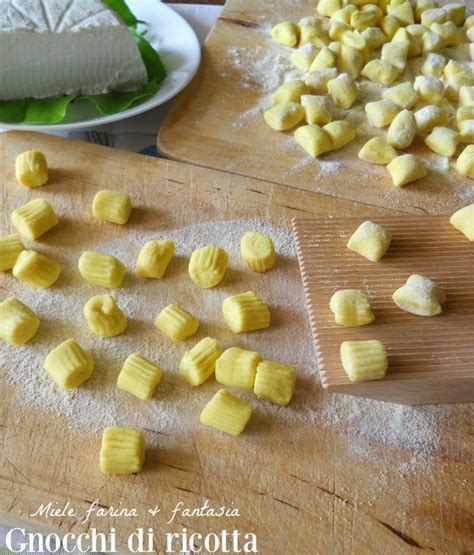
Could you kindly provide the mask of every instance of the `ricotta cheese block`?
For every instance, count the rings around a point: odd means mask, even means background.
[[[148,82],[147,71],[138,48],[129,29],[119,16],[99,0],[0,0],[0,100],[10,100],[28,98],[43,98],[61,95],[74,95],[79,94],[92,95],[114,91],[137,91]]]

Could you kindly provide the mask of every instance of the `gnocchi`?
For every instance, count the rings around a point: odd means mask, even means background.
[[[373,338],[372,340],[352,341],[345,341],[341,344],[340,351],[341,362],[346,373],[351,381],[361,381],[381,379],[385,376],[388,368],[388,359],[385,348],[382,342]]]
[[[36,314],[27,306],[13,296],[0,303],[0,337],[12,345],[20,345],[26,343],[34,337],[40,325],[40,321]]]
[[[117,387],[121,390],[129,393],[144,401],[151,399],[157,386],[158,386],[162,378],[163,370],[139,353],[133,353],[127,357],[119,375],[117,381]]]
[[[246,232],[241,240],[240,247],[242,259],[247,266],[254,271],[259,272],[266,272],[274,267],[276,255],[272,239],[267,234],[259,232]]]
[[[12,270],[13,275],[18,279],[30,285],[40,288],[48,288],[56,282],[61,272],[61,268],[59,264],[53,260],[37,252],[29,250],[23,250],[18,256]]]
[[[452,215],[450,219],[450,223],[458,230],[466,236],[470,241],[474,241],[474,203],[457,211]]]
[[[327,132],[318,125],[312,124],[299,127],[294,133],[294,137],[297,143],[312,157],[317,157],[333,149],[330,137]]]
[[[406,66],[410,44],[408,41],[397,41],[385,43],[382,47],[381,54],[381,61],[395,68],[400,72],[404,71]]]
[[[456,169],[460,174],[470,178],[474,180],[474,145],[467,145],[457,159],[456,164]]]
[[[90,378],[94,369],[94,361],[91,355],[83,350],[77,342],[73,339],[68,339],[60,344],[48,353],[44,363],[45,370],[57,385],[62,389],[71,389],[76,388]]]
[[[294,127],[304,119],[305,115],[305,110],[300,104],[293,102],[284,102],[275,105],[263,113],[263,117],[266,123],[273,129],[279,131],[283,131],[288,130]]]
[[[395,148],[400,149],[404,149],[411,145],[415,137],[417,130],[416,120],[413,112],[405,109],[400,112],[395,116],[390,125],[387,132],[387,142]]]
[[[15,176],[18,183],[23,186],[29,188],[38,187],[46,184],[49,178],[47,162],[46,158],[42,152],[34,150],[30,150],[17,155],[15,163]]]
[[[167,336],[174,341],[183,341],[195,334],[199,326],[199,320],[187,311],[175,304],[170,304],[163,309],[158,315],[155,320],[155,326]]]
[[[339,120],[337,121],[333,121],[323,126],[323,130],[329,137],[331,145],[331,150],[337,150],[341,148],[350,142],[355,139],[355,131],[351,125],[347,121],[343,120]]]
[[[449,157],[453,156],[459,143],[460,139],[459,133],[447,127],[443,127],[434,127],[430,134],[426,137],[424,142],[430,149],[438,154]]]
[[[367,220],[359,226],[350,238],[347,244],[348,248],[366,258],[372,262],[378,262],[387,252],[392,239],[392,234],[376,223]]]
[[[384,60],[374,59],[365,64],[360,74],[375,82],[381,83],[386,86],[393,84],[398,78],[400,74],[399,68]]]
[[[274,26],[271,31],[271,35],[273,39],[277,42],[286,46],[292,47],[297,45],[299,40],[299,29],[297,25],[291,22],[285,21],[287,22],[282,22]]]
[[[305,83],[313,94],[318,95],[322,95],[327,94],[327,85],[330,80],[336,78],[339,71],[335,68],[327,68],[327,69],[309,72],[306,78]]]
[[[252,414],[253,408],[250,402],[238,398],[225,390],[221,388],[213,397],[204,408],[200,416],[200,422],[205,425],[219,430],[225,433],[235,436],[240,435],[246,426]]]
[[[100,453],[100,467],[103,474],[108,475],[121,475],[134,474],[140,472],[144,464],[146,453],[145,442],[143,434],[140,430],[131,428],[109,427],[104,430],[102,438]]]
[[[304,82],[300,80],[291,80],[282,84],[272,95],[272,101],[273,105],[280,104],[284,102],[291,102],[300,103],[301,96],[310,92]]]
[[[303,71],[308,71],[314,59],[319,51],[317,47],[310,43],[305,44],[305,45],[293,52],[290,58],[295,67]]]
[[[257,397],[281,406],[287,406],[293,396],[295,388],[296,370],[293,366],[269,360],[263,360],[258,364],[255,379],[254,392]]]
[[[179,366],[180,375],[186,382],[193,386],[197,386],[203,383],[214,373],[216,366],[216,362],[221,355],[223,351],[217,340],[213,338],[207,337],[201,340],[191,349],[184,354]]]
[[[385,90],[382,96],[384,100],[390,100],[396,104],[400,109],[410,109],[416,104],[419,99],[419,93],[415,89],[413,85],[409,80]]]
[[[149,241],[144,245],[139,254],[136,265],[136,269],[137,273],[140,277],[147,278],[161,279],[164,275],[171,260],[174,255],[175,249],[174,242],[170,240],[165,240],[161,241]]]
[[[228,267],[228,255],[225,250],[216,246],[210,245],[194,250],[191,256],[188,268],[189,275],[194,283],[200,287],[205,288],[211,288],[217,286],[222,280]]]
[[[235,333],[239,333],[255,331],[268,328],[270,324],[270,312],[268,308],[260,298],[249,290],[248,292],[235,295],[224,299],[222,307],[223,315],[225,321],[231,330]]]
[[[434,316],[439,314],[443,311],[441,305],[445,303],[447,299],[446,295],[442,289],[432,280],[422,275],[414,274],[407,279],[407,283],[395,291],[392,298],[396,305],[401,309],[407,312],[420,316]]]
[[[378,137],[374,137],[364,144],[358,154],[359,158],[373,164],[377,164],[386,165],[397,156],[397,151]]]
[[[78,266],[81,275],[87,282],[107,288],[117,288],[121,286],[125,277],[127,271],[125,266],[116,258],[110,255],[92,251],[85,251],[79,259]]]
[[[435,105],[428,105],[421,108],[414,113],[415,118],[418,130],[423,134],[430,133],[435,127],[442,126],[448,122],[448,115],[446,111]]]
[[[35,198],[24,205],[16,209],[12,212],[11,219],[13,224],[19,233],[32,240],[36,240],[59,223],[58,218],[53,209],[47,201],[41,198]]]
[[[7,235],[9,236],[0,237],[0,271],[4,271],[12,269],[19,255],[25,248],[22,242],[20,237],[17,235]]]
[[[328,109],[327,100],[324,96],[314,95],[303,95],[301,98],[301,103],[305,111],[305,119],[308,124],[324,125],[332,120],[332,117]]]
[[[237,347],[233,347],[225,350],[216,361],[215,372],[216,381],[221,384],[227,386],[248,389],[253,389],[258,364],[261,362],[262,358],[259,353],[243,349]]]
[[[357,99],[358,95],[358,87],[354,80],[346,73],[340,73],[338,77],[329,81],[327,85],[328,91],[335,104],[345,109],[349,109]]]
[[[131,203],[131,199],[128,194],[114,191],[105,190],[101,190],[94,196],[92,208],[94,216],[99,220],[122,225],[126,224],[130,216],[132,207]]]
[[[392,179],[393,183],[396,187],[399,187],[426,176],[427,172],[426,168],[422,165],[414,155],[410,154],[405,154],[396,157],[387,165],[387,169]]]
[[[389,125],[400,111],[400,109],[392,100],[381,100],[367,103],[365,107],[365,110],[369,124],[380,129]]]
[[[124,332],[128,325],[128,321],[112,296],[107,294],[92,297],[86,304],[84,308],[84,315],[89,329],[95,336],[103,338],[116,336]]]
[[[415,78],[414,85],[414,90],[419,92],[420,100],[430,105],[438,105],[444,97],[444,83],[437,77],[420,75]]]
[[[356,326],[367,325],[374,321],[374,315],[371,309],[370,303],[366,294],[361,291],[354,289],[345,289],[334,292],[330,300],[330,311],[334,314],[336,323],[340,325],[349,327]]]

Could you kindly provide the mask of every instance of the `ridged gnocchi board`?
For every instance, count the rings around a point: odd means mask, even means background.
[[[308,1],[297,2],[257,0],[228,0],[221,15],[203,47],[201,66],[194,80],[178,97],[169,116],[158,137],[158,146],[164,155],[172,159],[282,184],[301,191],[315,191],[335,197],[412,213],[442,214],[463,206],[468,198],[474,198],[473,181],[457,173],[451,162],[449,171],[445,171],[449,160],[436,155],[425,146],[421,137],[406,151],[418,155],[429,170],[428,176],[403,188],[395,188],[385,167],[372,165],[358,159],[357,153],[368,139],[377,135],[384,136],[386,131],[368,127],[363,109],[367,98],[355,103],[359,115],[352,121],[357,128],[357,139],[339,151],[322,155],[319,159],[312,159],[294,142],[293,131],[277,132],[269,128],[262,118],[263,102],[273,90],[283,78],[283,59],[288,59],[292,49],[273,45],[269,32],[272,25],[285,20],[295,21],[314,14],[315,3]],[[378,94],[369,100],[380,100]]]
[[[205,384],[193,392],[190,404],[181,384],[171,388],[170,376],[176,372],[177,355],[194,343],[173,347],[155,331],[150,338],[151,357],[164,367],[164,387],[151,406],[124,396],[115,410],[125,426],[134,414],[152,417],[152,425],[146,426],[147,457],[143,471],[136,476],[106,478],[99,471],[100,434],[90,414],[97,415],[97,403],[84,418],[93,429],[78,428],[78,418],[42,409],[42,398],[33,388],[36,404],[21,401],[21,383],[10,385],[4,381],[5,364],[12,362],[2,342],[0,349],[0,521],[17,525],[27,520],[26,529],[41,524],[61,531],[79,533],[93,528],[106,532],[115,525],[119,547],[138,526],[154,526],[158,553],[163,553],[164,532],[181,532],[182,528],[203,534],[224,529],[257,534],[262,555],[350,553],[413,553],[416,545],[444,552],[470,552],[472,497],[466,483],[470,460],[470,421],[463,406],[456,405],[435,432],[429,427],[426,442],[436,441],[437,449],[422,457],[414,443],[387,443],[384,438],[349,434],[344,406],[347,396],[326,395],[312,373],[303,379],[299,363],[296,395],[288,407],[274,413],[250,396],[257,409],[244,433],[236,439],[198,425],[199,410],[217,384]],[[50,292],[40,292],[32,303],[41,314],[51,312],[51,319],[43,317],[40,342],[32,345],[34,351],[52,343],[48,336],[59,313],[65,310],[59,303],[46,308],[50,294],[67,287],[81,253],[96,242],[117,236],[116,256],[125,258],[130,234],[155,232],[178,239],[187,227],[216,225],[217,236],[227,220],[257,217],[272,221],[290,242],[290,218],[332,214],[365,216],[367,206],[225,173],[41,134],[11,133],[0,135],[1,234],[10,230],[10,210],[33,197],[42,195],[57,209],[61,224],[38,241],[37,248],[63,263],[63,274]],[[277,305],[293,296],[299,308],[273,311],[273,327],[247,342],[273,354],[291,331],[294,343],[287,361],[312,343],[296,259],[280,256],[274,272],[255,278],[279,288],[269,295]],[[147,334],[156,310],[147,310],[161,298],[158,292],[185,280],[187,257],[177,256],[163,282],[149,284],[151,295],[139,298],[127,309],[137,311],[124,335],[110,340],[110,357],[115,360],[113,349],[128,340],[133,351]],[[129,224],[123,228],[102,224],[92,218],[91,205],[94,194],[101,188],[130,192],[134,206]],[[51,169],[49,185],[37,190],[25,190],[16,184],[13,174],[14,156],[32,147],[46,154]],[[68,502],[82,515],[96,498],[104,511],[120,507],[137,508],[138,517],[92,515],[86,523],[65,514],[31,516],[42,503],[61,508]],[[180,514],[168,525],[171,512],[180,501],[188,508],[200,507],[206,501],[213,507],[238,507],[241,516],[193,517]],[[93,350],[97,360],[96,377],[84,390],[107,395],[114,384],[101,383],[103,375],[121,370],[99,357],[102,348]],[[169,421],[152,416],[162,402],[179,408],[183,431],[170,434],[165,427]],[[208,296],[181,286],[173,299],[200,310]],[[67,318],[65,335],[84,326],[82,308],[89,296],[86,291]],[[232,271],[225,292],[256,285],[241,268]],[[0,299],[19,286],[8,274],[0,274]],[[31,371],[42,375],[41,359],[27,358]],[[162,511],[156,517],[147,512],[158,504]],[[310,370],[314,365],[312,348],[306,358]],[[372,209],[372,214],[397,214],[393,211]],[[202,333],[217,329],[204,321]],[[107,400],[99,415],[113,409]],[[226,346],[235,344],[235,337],[227,335]],[[425,438],[423,424],[415,436]],[[230,332],[218,328],[219,338]]]
[[[351,235],[366,218],[294,219],[293,223],[302,278],[317,356],[322,385],[330,391],[356,395],[379,400],[408,404],[474,402],[474,281],[472,277],[474,262],[474,245],[449,223],[449,216],[402,216],[369,218],[393,234],[392,242],[386,255],[377,264],[348,249],[346,245]],[[387,350],[390,365],[387,375],[381,380],[351,382],[342,367],[339,350],[343,340],[381,339]],[[435,317],[420,317],[401,311],[392,300],[391,295],[414,273],[430,277],[444,289],[448,297],[442,314]],[[329,308],[330,297],[339,289],[359,289],[366,293],[374,310],[375,321],[367,326],[347,327],[337,325]]]

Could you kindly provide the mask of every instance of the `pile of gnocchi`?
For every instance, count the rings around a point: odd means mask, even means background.
[[[214,374],[218,383],[228,387],[252,390],[257,397],[281,406],[287,406],[294,394],[296,371],[292,365],[264,359],[259,353],[235,347],[224,350],[215,338],[205,337],[185,353],[179,365],[180,376],[191,386],[200,386]],[[59,279],[61,268],[57,262],[33,250],[25,250],[20,234],[34,241],[58,224],[59,220],[52,206],[42,198],[35,198],[12,212],[11,221],[19,234],[0,237],[0,271],[11,270],[14,277],[32,287],[49,288]],[[104,474],[122,474],[138,472],[143,465],[145,454],[144,439],[141,431],[127,428],[107,428],[103,434],[100,462]],[[89,379],[94,370],[94,358],[70,337],[50,351],[44,362],[45,370],[58,387],[64,389],[76,388]],[[253,408],[251,403],[221,388],[204,408],[200,416],[201,423],[232,435],[240,435],[251,417]],[[271,315],[267,305],[252,290],[225,298],[222,305],[223,318],[230,329],[236,334],[262,330],[270,326]],[[145,401],[151,399],[162,378],[162,369],[139,353],[132,353],[126,359],[117,380],[117,388]],[[112,294],[99,294],[86,301],[83,311],[90,332],[99,338],[110,338],[124,333],[129,322]],[[34,337],[40,325],[39,317],[20,300],[10,297],[0,303],[0,337],[13,345],[23,345]],[[78,270],[84,281],[105,288],[119,288],[122,284],[128,269],[119,259],[105,253],[86,251],[79,257]],[[191,255],[188,268],[190,278],[198,286],[206,289],[216,287],[224,278],[229,260],[227,252],[218,246],[209,245],[196,249]],[[267,272],[274,267],[276,256],[272,239],[264,233],[249,231],[241,238],[240,249],[243,262],[254,272]],[[138,255],[135,269],[139,277],[157,279],[163,277],[174,254],[175,246],[171,240],[155,240],[145,244]],[[154,322],[156,328],[173,341],[183,341],[194,335],[199,327],[199,320],[180,305],[170,304],[161,310]],[[92,211],[97,220],[122,225],[128,222],[133,207],[128,194],[106,190],[97,192],[93,200]],[[48,180],[47,160],[39,151],[27,151],[16,158],[16,180],[27,188],[43,186]]]
[[[286,131],[295,128],[294,139],[312,158],[340,149],[355,139],[355,129],[346,120],[332,121],[329,99],[340,108],[348,111],[357,100],[359,93],[358,78],[364,78],[384,86],[381,100],[366,103],[365,110],[369,125],[378,128],[388,128],[385,140],[377,136],[370,139],[358,152],[359,158],[373,164],[385,165],[396,188],[428,175],[427,170],[417,157],[409,153],[399,154],[398,150],[408,149],[417,135],[423,135],[426,146],[439,155],[451,157],[456,154],[460,145],[464,145],[456,160],[456,170],[463,175],[474,180],[474,73],[471,61],[460,62],[450,58],[449,48],[465,43],[474,60],[474,14],[466,18],[465,2],[447,4],[441,8],[435,0],[416,0],[415,8],[409,0],[320,0],[317,7],[318,17],[304,17],[298,24],[286,20],[273,27],[270,34],[276,42],[295,49],[291,55],[293,66],[307,73],[305,79],[293,79],[282,84],[272,95],[272,107],[263,113],[264,120],[273,130]],[[413,79],[407,70],[407,61],[419,57],[420,61],[419,74]]]

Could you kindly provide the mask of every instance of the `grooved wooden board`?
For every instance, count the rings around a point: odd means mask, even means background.
[[[371,220],[393,233],[393,239],[387,254],[376,264],[346,248],[349,237],[366,218],[297,219],[293,221],[302,276],[323,387],[330,390],[393,402],[412,404],[474,402],[474,281],[471,274],[474,263],[474,245],[450,224],[447,216],[404,216],[397,217],[378,217]],[[351,382],[341,366],[339,350],[343,340],[380,339],[386,347],[389,359],[389,371],[384,379],[357,383]],[[441,286],[449,298],[441,315],[432,318],[418,317],[400,310],[391,299],[393,292],[404,284],[409,275],[415,273],[429,277]],[[368,326],[350,327],[337,326],[329,306],[329,299],[338,289],[360,289],[368,295],[376,320]]]
[[[103,507],[137,507],[139,518],[93,516],[86,524],[70,516],[38,517],[32,519],[65,532],[106,531],[115,526],[119,546],[137,526],[154,526],[159,553],[164,553],[163,533],[187,530],[205,534],[223,529],[257,533],[262,555],[369,554],[409,555],[421,552],[468,553],[474,548],[471,525],[474,509],[470,486],[473,477],[471,424],[464,407],[456,406],[441,420],[436,450],[422,458],[414,447],[389,444],[353,433],[345,421],[320,421],[318,412],[343,396],[326,395],[315,379],[298,383],[298,397],[315,412],[314,420],[286,420],[284,411],[279,419],[257,414],[246,433],[238,438],[230,438],[199,426],[182,435],[163,434],[159,420],[146,434],[156,439],[157,447],[148,450],[144,471],[137,476],[104,478],[98,470],[99,436],[77,434],[74,421],[19,403],[17,389],[5,384],[0,370],[0,511],[16,522],[26,520],[39,505],[51,502],[61,508],[68,501],[82,514],[96,498]],[[41,248],[68,260],[88,244],[90,235],[109,228],[88,220],[92,194],[102,187],[132,191],[135,207],[130,224],[141,229],[171,230],[199,222],[260,217],[289,228],[291,218],[319,214],[365,215],[368,207],[308,192],[299,192],[278,185],[79,142],[37,134],[12,133],[0,135],[1,203],[0,234],[10,230],[9,213],[19,202],[40,194],[51,200],[66,218],[41,241]],[[51,167],[51,183],[40,190],[29,191],[19,188],[12,177],[14,156],[28,148],[37,148],[46,153]],[[213,507],[232,506],[240,508],[240,517],[202,518],[179,515],[173,523],[167,524],[171,511],[180,500],[189,508],[201,506],[207,499]],[[296,261],[282,260],[283,274],[289,276],[288,291],[295,296],[303,295]],[[301,335],[312,341],[305,312],[286,314]],[[10,277],[0,274],[0,295],[2,299]],[[7,363],[4,346],[0,343],[0,368]],[[161,513],[152,517],[147,509],[160,505]],[[395,211],[371,209],[374,216]],[[125,245],[128,227],[121,229]],[[285,331],[285,319],[280,320],[280,331]]]
[[[407,151],[421,155],[429,170],[428,176],[403,188],[395,188],[385,167],[371,165],[357,158],[357,152],[368,138],[377,134],[385,135],[385,131],[358,127],[356,140],[339,151],[323,155],[320,159],[308,159],[305,152],[293,141],[292,131],[280,133],[271,130],[262,119],[259,109],[255,109],[261,99],[269,95],[265,81],[278,75],[279,69],[269,70],[272,60],[282,56],[288,57],[292,50],[274,46],[268,32],[272,25],[283,20],[297,21],[300,17],[313,15],[316,3],[307,1],[294,2],[259,0],[229,0],[204,46],[200,70],[192,82],[178,97],[158,139],[159,148],[169,158],[280,183],[299,190],[322,192],[341,199],[349,199],[373,205],[415,213],[444,213],[463,206],[470,199],[474,199],[474,185],[472,181],[458,174],[452,167],[448,173],[437,170],[443,160],[430,152],[419,136]],[[262,76],[256,64],[265,57],[268,75]],[[356,102],[355,107],[362,111],[364,102]]]

